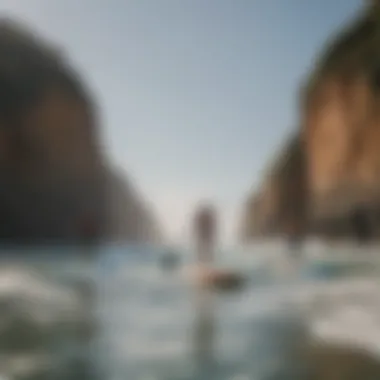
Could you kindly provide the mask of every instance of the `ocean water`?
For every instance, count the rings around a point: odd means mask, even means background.
[[[173,271],[164,270],[159,262],[164,248],[143,246],[113,246],[98,248],[91,255],[76,248],[61,250],[55,248],[3,255],[3,270],[0,274],[0,311],[6,310],[1,300],[24,296],[23,301],[18,301],[26,311],[27,318],[38,320],[42,336],[50,328],[54,343],[44,341],[50,355],[45,360],[45,378],[38,374],[38,365],[26,367],[25,349],[0,348],[0,379],[77,379],[95,378],[111,380],[134,379],[148,380],[195,379],[256,379],[303,379],[297,364],[297,346],[311,338],[324,340],[329,339],[362,346],[380,353],[380,302],[377,298],[380,286],[376,249],[358,252],[350,247],[335,248],[325,256],[326,248],[308,247],[308,259],[294,260],[280,243],[227,250],[220,253],[216,266],[237,271],[247,278],[245,288],[238,292],[208,294],[207,307],[213,328],[212,350],[208,362],[198,362],[196,332],[203,314],[199,309],[199,291],[194,284],[193,258],[190,251],[180,252],[181,265]],[[33,342],[28,349],[30,362],[41,360],[43,349]],[[96,321],[96,326],[90,338],[79,338],[79,332],[89,320]],[[0,315],[0,343],[3,335],[2,325],[13,318],[19,323],[20,309],[14,308],[5,323]],[[91,301],[87,306],[88,297],[81,298],[83,289],[90,289]],[[47,372],[46,361],[54,364],[54,371]],[[77,372],[69,373],[66,368],[73,367],[75,362]],[[19,357],[18,366],[9,364],[15,357]],[[78,369],[78,357],[85,363]],[[32,336],[29,341],[42,339]]]

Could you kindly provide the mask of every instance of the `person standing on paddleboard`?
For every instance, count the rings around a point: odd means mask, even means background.
[[[215,326],[215,321],[213,299],[214,298],[211,289],[202,280],[198,288],[196,300],[197,317],[194,332],[194,339],[195,359],[198,364],[201,371],[208,371],[212,367],[214,362]],[[200,207],[195,216],[194,221],[194,238],[196,245],[196,257],[198,269],[202,276],[209,274],[212,269],[212,265],[214,260],[216,237],[216,216],[213,206],[207,205]]]
[[[204,264],[208,265],[213,263],[214,257],[214,248],[216,236],[216,221],[215,212],[212,206],[208,205],[201,207],[195,218],[194,224],[195,234],[195,238],[197,245],[197,260],[200,265]]]

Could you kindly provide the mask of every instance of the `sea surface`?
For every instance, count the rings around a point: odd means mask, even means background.
[[[53,331],[55,348],[49,348],[49,357],[43,356],[41,346],[28,348],[29,361],[54,362],[56,371],[71,366],[77,355],[88,365],[90,371],[78,370],[77,375],[65,373],[53,378],[64,380],[94,378],[110,380],[238,379],[242,380],[297,379],[296,358],[289,354],[300,341],[309,339],[334,340],[362,346],[380,353],[380,273],[376,247],[363,251],[351,246],[331,247],[310,244],[305,251],[305,259],[294,255],[281,243],[227,249],[219,252],[215,267],[236,271],[247,279],[243,290],[228,293],[216,292],[208,295],[207,314],[212,326],[212,342],[208,360],[199,362],[199,344],[195,334],[204,314],[199,305],[200,290],[194,284],[196,276],[192,250],[178,250],[179,266],[170,270],[163,267],[160,261],[166,248],[137,245],[98,247],[91,252],[78,248],[54,248],[24,252],[11,250],[4,255],[0,273],[0,343],[4,333],[1,327],[13,318],[18,324],[21,307],[12,309],[5,323],[3,300],[23,295],[24,318],[39,319],[41,334],[49,328]],[[50,379],[36,375],[39,370],[37,365],[26,368],[25,349],[8,348],[0,344],[0,379]],[[90,338],[81,338],[75,343],[77,330],[68,328],[62,334],[63,326],[76,323],[84,309],[87,318],[94,319],[96,327]],[[91,302],[86,306],[86,297],[81,299],[78,284],[86,284],[91,293]],[[71,357],[59,365],[55,356]]]

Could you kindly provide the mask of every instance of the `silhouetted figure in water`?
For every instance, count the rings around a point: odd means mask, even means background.
[[[367,210],[361,208],[355,210],[352,216],[352,224],[354,236],[356,240],[359,244],[363,244],[368,242],[372,236],[372,231],[371,224],[369,219]]]

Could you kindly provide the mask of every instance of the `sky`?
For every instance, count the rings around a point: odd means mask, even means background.
[[[100,107],[105,145],[110,159],[133,179],[145,198],[150,202],[168,237],[173,241],[181,241],[187,236],[189,219],[197,202],[204,199],[213,201],[219,211],[223,242],[231,242],[236,234],[243,202],[248,193],[259,184],[263,172],[286,136],[298,125],[298,90],[328,38],[362,7],[364,0],[71,0],[0,0],[0,14],[23,20],[64,48],[93,91]]]

